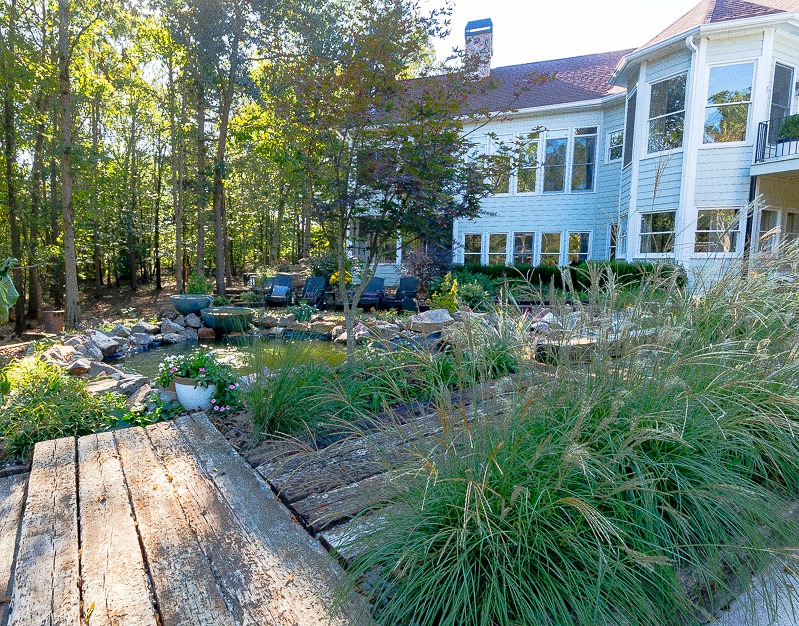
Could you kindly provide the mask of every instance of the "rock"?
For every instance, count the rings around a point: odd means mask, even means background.
[[[186,320],[184,316],[182,315],[177,316],[179,317],[174,318],[173,323],[183,328],[185,328],[186,324]]]
[[[168,319],[163,319],[161,325],[161,332],[163,335],[172,334],[178,334],[183,332],[185,326],[181,326],[173,322]]]
[[[303,322],[295,322],[288,325],[287,330],[299,332],[310,332],[311,326],[310,324]]]
[[[118,337],[129,338],[131,334],[131,329],[121,324],[116,324],[108,334],[113,337]]]
[[[157,315],[158,319],[165,319],[174,320],[179,314],[174,309],[170,308],[159,309]]]
[[[131,329],[131,334],[145,334],[154,335],[159,333],[160,329],[158,325],[149,323],[144,321],[138,321]]]
[[[191,328],[187,328],[181,332],[183,336],[187,341],[198,341],[198,334],[197,330]]]
[[[423,333],[432,333],[440,331],[450,325],[455,321],[446,309],[436,309],[414,315],[409,318],[408,327],[411,331]]]
[[[94,344],[101,352],[105,356],[117,353],[120,351],[120,344],[117,340],[99,331],[93,331],[89,334],[91,338],[90,343]]]
[[[186,341],[186,339],[182,333],[167,333],[162,336],[161,343],[167,345],[171,345],[182,342]]]
[[[267,330],[266,332],[267,336],[278,338],[283,336],[285,333],[285,327],[275,327]]]
[[[57,365],[61,367],[65,367],[72,361],[74,356],[77,351],[75,347],[65,345],[57,344],[52,346],[39,357],[46,362]]]
[[[63,341],[64,345],[71,346],[75,348],[85,343],[85,339],[77,336],[73,336],[68,338]]]
[[[126,403],[126,408],[131,409],[142,407],[145,405],[152,391],[152,386],[149,384],[144,384],[141,388],[130,395]]]
[[[150,382],[148,377],[130,374],[124,374],[117,379],[116,377],[102,378],[98,379],[87,384],[86,389],[92,393],[99,395],[106,393],[119,393],[128,397],[132,396],[135,393]]]
[[[311,332],[321,335],[330,335],[337,325],[335,322],[322,321],[318,321],[311,324],[310,328]]]
[[[106,363],[100,362],[91,362],[89,372],[88,370],[89,376],[93,378],[103,374],[123,376],[123,374],[120,370]]]
[[[400,330],[401,330],[399,326],[395,324],[383,322],[377,322],[376,327],[375,325],[376,330],[382,338],[389,341],[394,339],[399,336]]]
[[[547,335],[552,333],[552,329],[549,323],[543,321],[539,321],[531,324],[530,328],[530,332]]]
[[[185,317],[185,323],[186,327],[195,328],[200,328],[202,325],[202,321],[196,314],[192,313]]]
[[[84,358],[79,358],[73,361],[68,365],[66,369],[68,373],[74,376],[80,376],[90,371],[92,363],[87,358],[83,357]]]
[[[199,328],[197,332],[198,332],[198,340],[215,340],[215,333],[214,329],[208,328]]]
[[[356,342],[362,341],[368,338],[372,334],[369,328],[361,323],[355,325],[353,331],[354,337]],[[336,337],[335,342],[340,343],[346,343],[349,335],[344,331]]]
[[[342,325],[337,325],[332,329],[331,334],[331,335],[334,340],[338,338],[341,334],[345,332],[345,327]]]
[[[147,347],[154,343],[154,339],[153,336],[145,333],[133,333],[130,338],[131,344],[138,347]]]
[[[86,357],[91,361],[103,361],[103,354],[99,347],[93,341],[88,341],[74,349],[79,353]]]
[[[277,317],[270,315],[263,315],[258,320],[259,325],[265,328],[271,328],[275,327],[279,325],[279,320]]]
[[[277,326],[289,327],[296,322],[296,317],[293,313],[280,317],[277,323]]]
[[[120,347],[120,352],[124,352],[129,349],[131,344],[130,339],[122,337],[117,337],[116,340]]]

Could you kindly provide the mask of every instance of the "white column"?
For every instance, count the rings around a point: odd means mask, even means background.
[[[628,216],[627,260],[632,261],[638,256],[640,245],[640,212],[637,206],[638,187],[639,181],[640,160],[648,143],[648,113],[650,98],[649,87],[646,83],[647,77],[647,62],[642,62],[639,71],[636,104],[635,129],[633,141],[631,172],[630,201]]]

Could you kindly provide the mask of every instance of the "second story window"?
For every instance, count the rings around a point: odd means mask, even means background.
[[[517,193],[532,193],[536,192],[539,141],[537,136],[521,148],[521,153],[519,157],[519,163],[517,177]]]
[[[609,163],[622,159],[624,150],[624,132],[621,130],[612,132],[607,134],[606,155],[606,161]]]
[[[571,191],[576,192],[590,192],[594,190],[595,173],[596,169],[597,127],[576,128],[574,142],[572,176]]]
[[[683,74],[651,84],[651,95],[649,117],[649,127],[648,150],[650,154],[682,147],[684,130],[687,74]]]
[[[624,151],[623,166],[626,167],[632,163],[633,157],[633,151],[635,131],[635,124],[637,104],[637,89],[627,98],[627,104],[625,128],[624,141]]]
[[[565,190],[565,179],[567,159],[568,135],[568,131],[556,131],[548,134],[545,145],[544,176],[544,192],[549,193],[563,193]]]
[[[704,139],[705,144],[715,143],[738,142],[746,140],[752,92],[754,63],[737,64],[711,67],[706,109]]]

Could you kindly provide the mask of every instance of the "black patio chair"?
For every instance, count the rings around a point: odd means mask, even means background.
[[[359,301],[358,306],[365,309],[373,308],[378,308],[383,297],[385,280],[382,278],[373,278],[366,287]]]
[[[277,275],[272,280],[271,285],[266,294],[266,302],[267,306],[276,306],[280,307],[292,305],[293,301],[292,277],[287,275]]]
[[[327,284],[325,277],[311,277],[308,278],[304,287],[302,295],[297,299],[321,309],[325,299],[325,291]]]
[[[394,294],[388,296],[384,296],[381,300],[381,306],[385,308],[392,308],[407,311],[418,312],[418,304],[417,300],[418,292],[419,279],[415,277],[402,277]]]

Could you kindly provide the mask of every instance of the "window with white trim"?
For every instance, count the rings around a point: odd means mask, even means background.
[[[464,237],[464,264],[482,264],[482,234],[466,234]]]
[[[513,135],[500,135],[489,139],[490,150],[491,157],[508,157],[512,148],[511,145],[514,139]],[[496,170],[492,179],[493,194],[510,194],[510,182],[511,174],[509,169],[502,168],[495,164]]]
[[[540,264],[548,266],[560,266],[561,240],[561,233],[545,233],[541,236],[540,259]]]
[[[536,133],[521,149],[517,174],[517,193],[534,193],[536,190],[538,165],[539,137]]]
[[[548,132],[545,144],[545,151],[543,168],[544,188],[544,193],[561,193],[565,192],[565,181],[567,160],[568,138],[568,131],[555,131],[553,132]]]
[[[587,261],[590,256],[590,232],[570,232],[568,242],[568,264],[575,265]]]
[[[507,249],[508,235],[505,233],[494,233],[489,234],[488,257],[488,265],[505,265],[507,261]]]
[[[516,265],[533,265],[533,245],[535,233],[531,232],[521,233],[518,232],[514,234],[514,244],[513,263]]]
[[[676,211],[664,211],[660,212],[648,213],[641,215],[640,243],[640,254],[668,254],[674,252],[676,217]]]
[[[650,107],[649,111],[648,150],[650,154],[682,147],[684,133],[687,74],[677,76],[657,82],[651,85]]]
[[[704,144],[718,143],[741,142],[746,140],[752,94],[754,62],[711,67],[705,117]]]
[[[632,163],[633,157],[633,151],[635,131],[635,123],[637,112],[637,88],[628,96],[627,101],[624,141],[624,150],[623,167],[626,167]]]
[[[612,261],[618,258],[622,259],[626,257],[627,249],[627,227],[628,217],[623,217],[619,222],[610,225],[609,242],[609,259]]]
[[[760,213],[759,240],[759,246],[760,250],[769,251],[773,250],[777,245],[779,237],[779,215],[778,211],[765,209]]]
[[[740,213],[738,209],[700,209],[698,212],[697,225],[695,237],[695,253],[731,253],[737,251],[740,220]]]
[[[596,166],[597,138],[598,131],[597,127],[584,127],[575,129],[575,133],[572,160],[572,173],[571,192],[594,192]]]
[[[606,161],[609,163],[621,160],[624,154],[624,130],[619,130],[608,133],[606,137]]]

